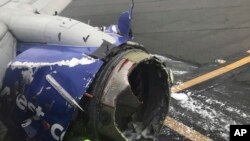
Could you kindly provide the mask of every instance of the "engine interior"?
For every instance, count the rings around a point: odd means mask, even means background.
[[[162,127],[162,123],[166,115],[168,107],[169,95],[169,88],[168,77],[167,75],[159,63],[155,60],[151,59],[151,60],[144,61],[137,65],[130,73],[128,77],[129,82],[133,93],[137,98],[139,104],[134,104],[133,100],[124,93],[118,96],[117,99],[116,111],[115,115],[118,128],[122,131],[122,133],[128,140],[135,141],[135,140],[142,141],[148,141],[155,140],[159,131]]]
[[[124,52],[111,59],[104,67],[89,90],[93,98],[88,98],[83,102],[82,106],[89,110],[80,116],[72,125],[71,133],[76,134],[79,128],[87,124],[87,128],[84,128],[84,135],[89,135],[90,140],[99,141],[157,141],[158,134],[162,128],[164,120],[167,114],[169,106],[170,87],[171,83],[169,74],[164,63],[155,57],[142,50],[133,49]],[[73,135],[68,137],[70,138],[76,135]],[[79,135],[83,134],[79,131]]]

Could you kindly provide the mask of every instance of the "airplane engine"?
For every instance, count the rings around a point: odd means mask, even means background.
[[[95,27],[70,18],[57,16],[70,1],[70,0],[59,1],[61,2],[48,0],[44,1],[40,0],[30,1],[5,1],[0,4],[0,52],[1,56],[0,65],[0,128],[3,123],[6,128],[4,139],[0,135],[0,140],[10,141],[89,141],[89,139],[93,141],[155,141],[160,132],[169,107],[171,81],[172,76],[166,65],[162,61],[145,50],[143,46],[137,43],[131,42],[134,38],[132,30],[132,16],[134,5],[134,1],[132,0],[129,9],[121,14],[115,24],[109,26]]]
[[[102,70],[96,78],[93,85],[90,90],[90,94],[92,94],[94,98],[90,100],[88,109],[89,117],[89,127],[93,130],[89,130],[94,133],[94,140],[113,140],[118,141],[133,140],[139,140],[143,141],[150,140],[155,140],[158,133],[159,133],[168,110],[169,98],[170,79],[165,66],[162,62],[145,51],[140,49],[125,45],[124,47],[124,51],[117,52],[116,55],[108,59],[108,61],[104,66]],[[126,48],[131,48],[127,50]]]
[[[111,47],[104,44],[99,48],[94,50],[90,49],[63,47],[55,45],[37,45],[31,44],[31,48],[24,50],[10,63],[6,73],[0,95],[0,105],[1,119],[8,129],[8,134],[12,140],[32,140],[53,141],[58,140],[73,141],[82,140],[87,137],[94,141],[137,141],[156,140],[158,133],[163,125],[163,121],[168,111],[169,98],[170,92],[170,76],[164,63],[149,53],[142,47],[135,44],[128,43],[117,47]],[[23,45],[18,45],[20,50]]]

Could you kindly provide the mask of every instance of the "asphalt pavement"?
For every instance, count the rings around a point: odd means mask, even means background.
[[[250,48],[250,0],[148,0],[135,0],[135,5],[133,19],[133,28],[135,41],[142,43],[151,53],[163,56],[162,58],[174,72],[175,78],[174,85],[178,85],[187,81],[193,79],[217,69],[233,63],[249,55],[247,52]],[[250,68],[249,59],[247,63],[220,75],[178,92],[178,94],[188,95],[188,99],[180,100],[172,99],[169,116],[195,130],[213,140],[229,140],[229,126],[236,124],[250,124],[250,98],[249,94],[250,86],[250,76],[249,72]],[[130,0],[74,0],[63,12],[61,15],[73,18],[84,22],[88,22],[92,25],[97,26],[115,24],[120,13],[127,10],[130,4]],[[192,140],[167,127],[161,140]]]

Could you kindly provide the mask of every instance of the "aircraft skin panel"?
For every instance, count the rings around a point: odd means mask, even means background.
[[[80,52],[78,51],[80,51],[86,54],[91,54],[95,52],[99,47],[82,47],[72,46],[58,45],[48,44],[32,43],[22,43],[18,42],[17,45],[17,55],[18,55],[27,50],[31,48],[52,48],[54,49],[66,47],[67,51],[69,49],[72,51]]]
[[[79,102],[85,94],[86,92],[103,63],[101,60],[92,58],[80,50],[72,50],[71,48],[56,46],[54,47],[51,46],[47,47],[34,47],[27,50],[20,54],[12,61],[7,69],[0,100],[3,105],[4,102],[6,112],[2,113],[11,117],[5,120],[6,125],[13,125],[13,123],[17,123],[22,126],[17,126],[9,129],[10,133],[13,138],[12,140],[19,140],[24,135],[31,139],[36,139],[45,141],[51,141],[62,140],[65,133],[71,121],[73,120],[78,108],[70,102],[72,101]],[[16,99],[13,101],[8,101],[9,98]],[[65,95],[71,99],[71,100],[65,98]],[[16,132],[21,133],[17,136]],[[22,135],[23,131],[26,133]]]
[[[116,43],[116,38],[109,35],[87,24],[79,22],[79,21],[64,17],[45,15],[35,14],[30,15],[15,15],[15,17],[9,20],[10,22],[9,28],[13,33],[18,40],[24,42],[30,42],[54,44],[58,44],[78,46],[90,46],[99,47],[103,42],[105,40],[111,43]]]

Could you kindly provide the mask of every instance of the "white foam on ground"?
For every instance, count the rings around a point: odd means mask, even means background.
[[[245,113],[240,110],[236,108],[231,107],[227,107],[226,110],[230,111],[228,112],[233,112],[237,114],[238,115],[242,116],[243,118],[247,118],[249,122],[250,120],[250,115]]]
[[[182,101],[188,100],[188,95],[184,93],[173,93],[172,92],[171,97],[175,99],[175,100]]]
[[[170,108],[170,111],[177,117],[179,116],[189,118],[187,119],[191,121],[190,122],[199,126],[206,130],[210,135],[213,134],[217,134],[221,137],[226,140],[229,140],[229,137],[230,125],[241,124],[240,122],[228,115],[228,111],[229,112],[233,114],[237,114],[237,117],[244,118],[245,121],[250,121],[250,115],[236,108],[234,108],[220,101],[203,96],[198,96],[198,99],[190,97],[186,100],[181,100],[177,103],[183,108],[186,109],[186,112],[178,112],[178,109],[173,108],[175,107]],[[196,118],[191,118],[193,116],[189,116],[189,112],[190,114],[194,113],[200,115],[196,117],[200,119],[198,121]],[[214,107],[219,107],[224,110],[219,110]],[[200,99],[204,99],[205,101],[206,102],[198,100]]]
[[[192,112],[200,115],[202,118],[201,120],[195,121],[190,118],[186,117],[192,122],[203,128],[211,133],[219,133],[221,137],[225,138],[223,139],[228,139],[229,128],[227,128],[227,125],[232,124],[234,124],[234,122],[229,120],[227,120],[223,117],[226,115],[221,114],[223,113],[218,112],[213,109],[209,107],[207,107],[203,104],[191,98],[189,100],[183,101],[180,102],[180,106],[188,110],[188,112]],[[183,116],[183,113],[182,114]],[[222,117],[224,118],[221,118]]]
[[[228,105],[224,102],[219,101],[215,99],[208,98],[204,96],[203,97],[204,100],[205,98],[207,103],[217,105],[222,108],[231,113],[237,114],[240,118],[241,117],[246,118],[249,122],[250,120],[250,114],[245,113],[241,110],[235,107],[230,106]]]

